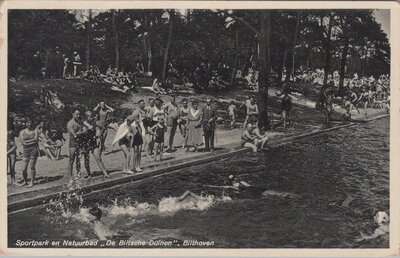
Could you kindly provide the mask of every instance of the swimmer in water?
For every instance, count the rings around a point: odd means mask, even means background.
[[[375,230],[373,234],[369,235],[365,234],[361,231],[361,236],[356,239],[357,242],[361,242],[365,240],[369,240],[374,239],[387,234],[389,233],[389,216],[386,212],[380,211],[374,217],[374,221],[378,226]]]
[[[96,218],[90,221],[93,222],[100,221],[100,220],[102,216],[102,210],[97,206],[92,207],[89,211],[89,213],[95,217]]]
[[[250,184],[242,180],[241,180],[233,175],[231,173],[228,178],[229,184],[233,186],[234,188],[235,186],[238,190],[240,189],[247,188],[251,186]]]
[[[129,238],[130,236],[125,234],[124,232],[114,231],[114,232],[110,229],[110,225],[104,224],[103,224],[101,220],[103,213],[102,209],[97,206],[99,205],[96,205],[89,210],[89,212],[93,217],[90,221],[93,225],[94,234],[101,240],[106,240],[112,238]]]

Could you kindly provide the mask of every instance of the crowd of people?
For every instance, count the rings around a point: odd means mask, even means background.
[[[181,148],[186,152],[211,152],[215,150],[215,133],[218,120],[219,121],[216,107],[210,98],[206,98],[204,107],[200,109],[198,100],[190,101],[184,98],[178,104],[175,95],[170,95],[167,102],[163,101],[159,93],[155,98],[149,98],[147,102],[140,100],[137,106],[130,115],[125,118],[121,124],[114,124],[109,122],[109,115],[114,112],[113,108],[103,102],[98,103],[92,110],[75,110],[70,121],[66,124],[68,135],[68,171],[72,183],[76,182],[81,176],[81,158],[87,174],[83,177],[89,179],[93,176],[90,166],[90,159],[92,155],[104,177],[111,177],[102,159],[106,148],[105,144],[109,129],[115,130],[115,135],[111,145],[116,145],[121,149],[123,156],[123,174],[133,174],[141,172],[141,156],[153,158],[155,162],[164,160],[165,152],[175,152],[174,140],[178,130],[183,139]],[[36,165],[38,158],[42,153],[52,160],[57,160],[61,158],[61,148],[67,142],[60,130],[50,128],[44,118],[35,120],[27,119],[23,129],[18,133],[15,128],[14,122],[10,116],[8,123],[7,153],[11,183],[20,186],[28,185],[30,188],[34,185],[36,173]],[[267,134],[262,134],[258,126],[259,112],[254,96],[248,96],[243,104],[237,108],[234,100],[230,103],[228,110],[232,129],[236,125],[237,110],[244,106],[246,107],[246,118],[243,126],[242,147],[250,148],[254,151],[264,147],[268,139]],[[17,154],[16,136],[19,140],[22,148],[20,151],[23,164],[22,175],[22,181],[16,181],[15,165]],[[30,174],[28,178],[28,169]],[[200,149],[203,144],[204,148]]]

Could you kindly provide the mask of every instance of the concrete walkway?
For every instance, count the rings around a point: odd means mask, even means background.
[[[124,183],[135,181],[157,175],[170,172],[184,167],[203,164],[215,160],[242,153],[248,152],[249,150],[240,148],[240,138],[242,130],[238,124],[239,128],[228,130],[217,130],[216,144],[217,148],[215,152],[186,152],[180,148],[183,140],[178,130],[175,137],[175,145],[178,149],[174,152],[165,154],[163,162],[154,162],[153,158],[145,157],[143,152],[142,165],[143,172],[132,175],[128,175],[122,174],[123,162],[123,155],[118,146],[111,146],[111,142],[114,136],[114,131],[110,129],[106,144],[109,148],[109,154],[103,156],[103,160],[112,177],[108,179],[104,179],[92,156],[90,163],[94,177],[88,180],[81,177],[79,184],[73,186],[69,185],[70,176],[67,171],[68,157],[64,154],[68,153],[68,144],[64,145],[62,150],[63,158],[57,161],[53,161],[45,157],[38,158],[37,169],[36,183],[33,188],[13,186],[9,184],[7,188],[8,194],[8,208],[10,212],[25,208],[44,204],[61,195],[65,195],[72,191],[77,190],[87,193],[107,188]],[[286,132],[268,132],[270,139],[267,147],[272,148],[284,144],[290,143],[297,140],[313,136],[343,127],[354,125],[350,123],[343,124],[338,122],[331,127],[327,128],[323,125],[310,124],[306,120],[300,119]],[[17,179],[21,177],[22,165],[19,160],[16,165]],[[375,117],[381,117],[388,116],[380,112],[374,112]],[[82,163],[81,169],[83,177],[86,173]],[[359,121],[369,121],[371,117],[370,118]],[[166,141],[170,135],[166,134]],[[67,135],[64,135],[68,142]]]

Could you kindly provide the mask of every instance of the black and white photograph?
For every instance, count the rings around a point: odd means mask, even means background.
[[[6,189],[7,247],[13,249],[39,248],[140,249],[387,249],[391,247],[390,157],[391,69],[391,8],[385,8],[337,8],[254,8],[246,4],[241,8],[199,8],[190,6],[162,8],[104,8],[99,2],[90,9],[56,8],[7,8],[7,95],[6,100],[7,124],[7,184]]]

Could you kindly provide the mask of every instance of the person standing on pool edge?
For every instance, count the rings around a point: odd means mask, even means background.
[[[100,153],[102,153],[105,149],[105,143],[108,133],[108,123],[107,118],[108,120],[108,114],[114,112],[114,109],[107,105],[102,101],[103,102],[98,103],[96,107],[92,111],[97,113],[95,114],[98,114],[98,121],[97,119],[96,125],[101,129],[101,133],[100,142],[101,143],[100,148]]]
[[[211,103],[211,99],[208,97],[206,100],[207,105],[203,110],[202,114],[203,114],[201,122],[203,129],[204,136],[205,142],[205,151],[214,151],[214,140],[216,125],[217,114],[216,110]]]
[[[79,110],[75,110],[72,115],[73,115],[72,119],[67,123],[67,130],[69,134],[69,156],[68,171],[71,177],[71,181],[77,182],[78,178],[78,173],[80,173],[80,160],[79,153],[80,149],[79,148],[77,139],[82,133],[82,125],[80,121],[80,112]],[[73,165],[75,161],[76,159],[76,171],[77,172],[73,173]]]
[[[23,148],[22,149],[23,156],[22,160],[23,164],[23,170],[22,172],[24,181],[23,181],[22,185],[26,185],[28,180],[28,175],[27,171],[29,165],[30,168],[31,178],[30,182],[28,186],[32,188],[34,183],[36,172],[36,164],[39,154],[39,149],[38,142],[39,136],[38,129],[40,124],[36,126],[37,122],[35,123],[28,119],[26,122],[26,128],[22,130],[19,135],[19,138]]]
[[[176,103],[176,99],[175,95],[171,95],[171,99],[168,103],[164,105],[164,111],[166,112],[167,116],[167,123],[170,128],[169,139],[169,143],[168,147],[166,151],[172,151],[174,150],[173,145],[175,135],[178,125],[179,109],[177,104]]]

